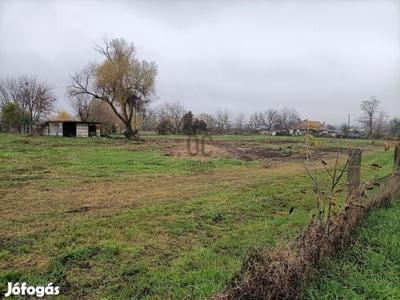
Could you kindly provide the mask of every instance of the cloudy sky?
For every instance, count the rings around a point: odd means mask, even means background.
[[[58,99],[58,108],[72,111],[65,93],[70,74],[83,68],[91,60],[101,61],[102,57],[93,49],[96,43],[101,44],[103,38],[123,38],[135,44],[139,58],[157,63],[159,71],[157,82],[158,102],[181,100],[195,114],[203,112],[213,113],[218,108],[228,109],[233,112],[243,111],[248,115],[255,111],[273,108],[294,107],[302,118],[323,121],[333,124],[347,122],[348,113],[353,121],[361,114],[360,103],[375,95],[390,116],[400,116],[400,1],[371,0],[357,1],[292,1],[164,0],[134,1],[106,0],[88,1],[68,0],[0,0],[0,77],[15,76],[19,74],[38,75],[40,79],[54,86]]]

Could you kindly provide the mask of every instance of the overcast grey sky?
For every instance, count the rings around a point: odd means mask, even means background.
[[[39,75],[40,79],[56,87],[59,109],[66,109],[72,112],[64,92],[69,82],[69,75],[87,65],[89,60],[102,60],[93,48],[95,43],[101,44],[105,34],[108,39],[121,37],[135,44],[139,57],[157,63],[159,70],[157,85],[158,102],[180,100],[195,114],[203,112],[213,113],[218,108],[226,108],[234,112],[243,111],[248,115],[255,111],[273,108],[294,107],[305,118],[335,124],[340,124],[347,121],[347,115],[351,114],[353,120],[361,114],[360,103],[373,95],[381,101],[381,106],[392,116],[400,116],[400,1],[371,0],[367,1],[229,1],[225,0],[163,1],[130,1],[108,0],[89,1],[35,0],[0,0],[0,77],[13,76],[20,74]]]

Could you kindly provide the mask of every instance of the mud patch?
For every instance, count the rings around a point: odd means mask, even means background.
[[[234,158],[245,162],[258,161],[266,162],[271,161],[277,161],[281,162],[288,161],[300,161],[306,158],[306,147],[300,146],[298,140],[283,140],[279,139],[275,140],[270,139],[266,140],[213,140],[209,138],[198,138],[192,137],[189,142],[188,139],[156,139],[148,138],[146,141],[146,146],[160,149],[163,156],[169,156],[183,158],[190,158],[195,160],[204,161],[210,159],[223,158],[225,159]],[[338,153],[338,148],[332,147],[314,147],[309,149],[309,156],[315,158],[325,157],[327,158],[334,157]],[[339,151],[342,154],[348,154],[348,149],[342,147]]]

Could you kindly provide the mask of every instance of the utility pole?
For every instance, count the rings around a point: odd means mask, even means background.
[[[347,137],[349,137],[350,131],[350,114],[348,114],[348,125],[347,129],[348,133],[347,131]]]

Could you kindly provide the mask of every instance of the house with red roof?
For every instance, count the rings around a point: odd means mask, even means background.
[[[308,133],[321,135],[328,134],[329,132],[325,122],[316,121],[312,121],[307,119],[303,120],[299,120],[296,124],[293,125],[292,130],[293,135],[304,135]]]

